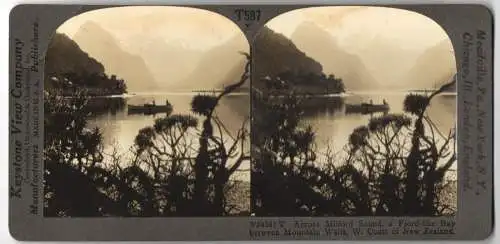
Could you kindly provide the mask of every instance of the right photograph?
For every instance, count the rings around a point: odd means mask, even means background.
[[[342,6],[305,8],[285,13],[269,21],[254,38],[252,47],[251,118],[251,212],[252,216],[448,216],[457,214],[456,72],[456,61],[452,43],[445,31],[433,20],[417,12],[385,7]]]

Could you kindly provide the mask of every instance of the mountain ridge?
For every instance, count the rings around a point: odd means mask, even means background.
[[[106,72],[116,74],[117,76],[126,80],[129,91],[141,91],[154,89],[158,87],[157,81],[154,78],[142,57],[127,52],[120,46],[118,41],[107,31],[98,24],[91,21],[86,21],[75,34],[73,38],[83,50],[91,54],[96,59],[103,63]]]
[[[304,51],[309,57],[313,57],[323,65],[323,72],[334,75],[342,79],[348,91],[349,90],[353,90],[370,87],[376,87],[378,84],[374,77],[370,73],[360,57],[343,50],[337,40],[328,33],[328,32],[312,22],[304,22],[295,29],[290,38],[296,45],[300,49]],[[314,42],[314,46],[310,44]]]
[[[310,73],[318,75],[323,74],[323,68],[320,63],[306,55],[305,53],[298,49],[294,43],[283,35],[273,31],[267,27],[263,27],[254,41],[254,48],[253,52],[254,64],[252,85],[260,89],[265,89],[265,85],[262,79],[268,76],[273,77],[289,71],[304,73]]]
[[[121,94],[125,93],[127,90],[125,81],[117,79],[115,75],[105,73],[105,68],[101,63],[82,50],[77,43],[66,35],[61,33],[56,33],[52,38],[47,50],[46,54],[44,78],[44,90],[49,91],[62,92],[62,94],[69,96],[74,95],[77,90],[82,89],[86,89],[89,95],[95,96]]]
[[[218,89],[237,82],[244,71],[246,61],[246,57],[239,52],[248,52],[248,45],[243,35],[235,35],[227,41],[206,51],[201,57],[191,73],[176,87],[181,89],[185,89],[193,87],[196,84],[197,89]],[[250,86],[247,81],[244,86]]]
[[[65,34],[61,33],[55,33],[50,42],[46,53],[45,66],[45,76],[48,77],[50,76],[68,73],[86,73],[105,74],[104,66],[98,61],[80,48],[78,44]]]
[[[437,88],[450,80],[457,71],[455,57],[451,52],[450,48],[452,48],[450,40],[444,40],[427,49],[418,57],[413,66],[408,73],[408,82],[417,88]]]

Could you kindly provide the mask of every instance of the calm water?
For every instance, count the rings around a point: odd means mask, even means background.
[[[403,101],[406,94],[402,92],[384,93],[378,93],[358,93],[341,97],[319,98],[319,103],[315,102],[313,106],[308,107],[304,122],[312,125],[316,132],[316,141],[319,152],[325,152],[328,145],[336,151],[342,150],[351,132],[358,126],[366,125],[372,115],[352,114],[345,114],[344,104],[367,102],[371,100],[377,104],[382,103],[382,99],[386,100],[390,107],[390,113],[403,113]],[[138,114],[128,115],[126,105],[138,105],[150,102],[154,99],[157,105],[164,104],[167,99],[173,106],[175,114],[192,114],[190,104],[194,93],[174,93],[170,94],[139,94],[125,98],[107,98],[106,109],[90,121],[90,126],[97,126],[103,130],[105,148],[109,153],[113,148],[117,148],[119,152],[126,154],[131,146],[138,131],[144,127],[153,125],[155,119],[163,114],[145,115]],[[217,109],[217,115],[224,123],[230,133],[236,134],[249,114],[250,100],[246,94],[236,94],[222,99]],[[455,126],[456,116],[456,96],[452,95],[435,97],[428,111],[430,117],[441,131],[445,134]],[[249,180],[249,165],[242,165],[241,170],[236,177],[245,180]]]
[[[170,94],[138,94],[124,98],[118,97],[106,98],[105,102],[107,105],[105,111],[102,111],[89,122],[89,126],[101,128],[104,137],[105,151],[111,153],[115,148],[121,154],[125,156],[129,155],[130,149],[139,130],[143,128],[154,124],[154,120],[165,115],[160,113],[155,115],[133,114],[128,114],[127,105],[141,105],[152,102],[154,100],[157,105],[163,105],[167,99],[173,106],[173,114],[189,114],[199,118],[198,122],[200,130],[203,118],[192,113],[190,103],[195,93],[172,93]],[[216,114],[224,124],[227,129],[232,135],[236,135],[246,119],[249,115],[249,100],[248,96],[241,94],[235,94],[223,98],[217,108]],[[249,165],[242,165],[239,172],[236,177],[240,179],[249,179]],[[224,137],[229,141],[228,133],[224,133]],[[193,139],[196,144],[195,138],[193,134]],[[113,103],[113,107],[108,105]]]
[[[403,113],[403,103],[406,93],[402,92],[382,93],[365,92],[367,93],[358,93],[342,97],[344,103],[334,109],[327,109],[317,110],[307,116],[306,122],[312,125],[316,132],[316,141],[319,151],[325,152],[328,144],[335,152],[342,151],[346,144],[349,136],[355,128],[367,124],[371,117],[381,115],[380,113],[371,114],[345,114],[345,104],[356,104],[373,101],[374,104],[382,104],[384,98],[390,107],[389,113]],[[455,127],[456,123],[456,97],[453,93],[434,97],[430,106],[427,111],[428,115],[443,134],[447,135],[449,131]]]

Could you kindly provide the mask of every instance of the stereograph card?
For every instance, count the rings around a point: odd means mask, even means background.
[[[10,149],[10,232],[15,239],[37,241],[323,240],[416,240],[441,239],[476,240],[488,238],[493,225],[493,15],[487,6],[470,4],[384,5],[341,5],[333,4],[309,5],[123,5],[30,4],[15,6],[10,15],[10,108],[9,115]]]

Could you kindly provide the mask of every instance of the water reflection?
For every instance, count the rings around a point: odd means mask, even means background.
[[[304,112],[304,116],[310,118],[319,118],[327,116],[333,116],[336,114],[340,116],[339,112],[341,112],[344,105],[344,100],[342,97],[324,96],[318,96],[314,97],[309,97],[301,100],[301,106]]]
[[[95,116],[98,116],[106,114],[111,114],[115,115],[125,109],[127,104],[125,99],[121,97],[94,97],[88,101],[87,107],[88,111],[92,113],[94,117]]]
[[[125,97],[92,98],[90,102],[93,117],[89,122],[89,127],[96,127],[100,128],[103,134],[104,144],[104,150],[109,154],[116,150],[120,154],[125,157],[130,156],[130,150],[133,145],[135,137],[140,129],[154,124],[155,119],[165,116],[165,113],[156,113],[152,114],[142,113],[128,113],[128,105],[143,105],[154,101],[158,105],[163,105],[167,100],[173,107],[173,114],[188,114],[198,118],[200,122],[202,118],[191,111],[191,99],[198,94],[192,93],[172,93],[170,94],[143,94]],[[249,116],[249,106],[250,102],[249,97],[245,94],[233,94],[222,99],[217,107],[215,115],[224,123],[224,136],[230,144],[229,138],[234,137],[242,126],[244,122]],[[240,177],[249,179],[249,174],[244,172],[250,165],[241,165],[242,172]],[[191,135],[196,144],[198,135]],[[245,146],[249,149],[249,144]],[[199,126],[201,130],[201,122]]]
[[[385,99],[389,107],[388,113],[403,114],[404,110],[403,102],[407,93],[402,92],[400,93],[394,93],[352,94],[339,99],[343,102],[333,103],[326,98],[322,104],[320,101],[316,102],[318,109],[314,109],[314,106],[308,105],[305,111],[305,117],[304,124],[311,124],[316,133],[316,141],[319,151],[326,151],[328,146],[335,151],[341,151],[346,144],[349,136],[355,128],[367,124],[372,117],[382,115],[384,112],[363,114],[361,113],[346,113],[345,108],[345,104],[353,104],[370,103],[371,100],[374,104],[380,104]],[[433,100],[427,111],[428,116],[436,125],[440,131],[446,134],[456,126],[456,95],[437,95]]]
[[[385,99],[390,108],[389,113],[403,113],[403,103],[406,92],[385,94],[380,93],[372,94],[352,94],[348,96],[332,96],[310,97],[302,99],[302,106],[304,113],[303,123],[311,125],[316,133],[316,142],[319,152],[325,152],[328,148],[340,152],[347,142],[348,137],[355,128],[362,125],[366,125],[371,117],[381,115],[381,113],[362,114],[358,113],[345,113],[345,104],[358,104],[371,101],[379,105]],[[191,112],[191,98],[197,94],[187,93],[173,93],[174,94],[139,95],[128,97],[94,98],[90,101],[90,108],[94,116],[90,122],[90,126],[96,126],[102,129],[106,150],[116,149],[125,154],[133,144],[134,139],[140,129],[153,124],[155,119],[165,115],[161,113],[148,115],[144,114],[128,114],[127,105],[139,105],[156,101],[157,105],[167,100],[173,105],[173,114],[189,114],[200,118]],[[235,135],[250,114],[250,97],[245,94],[235,94],[223,98],[216,110],[216,114],[224,124],[229,134]],[[434,98],[427,112],[429,116],[440,130],[445,134],[456,126],[456,95],[442,95]],[[254,113],[258,113],[258,107],[254,107]]]

